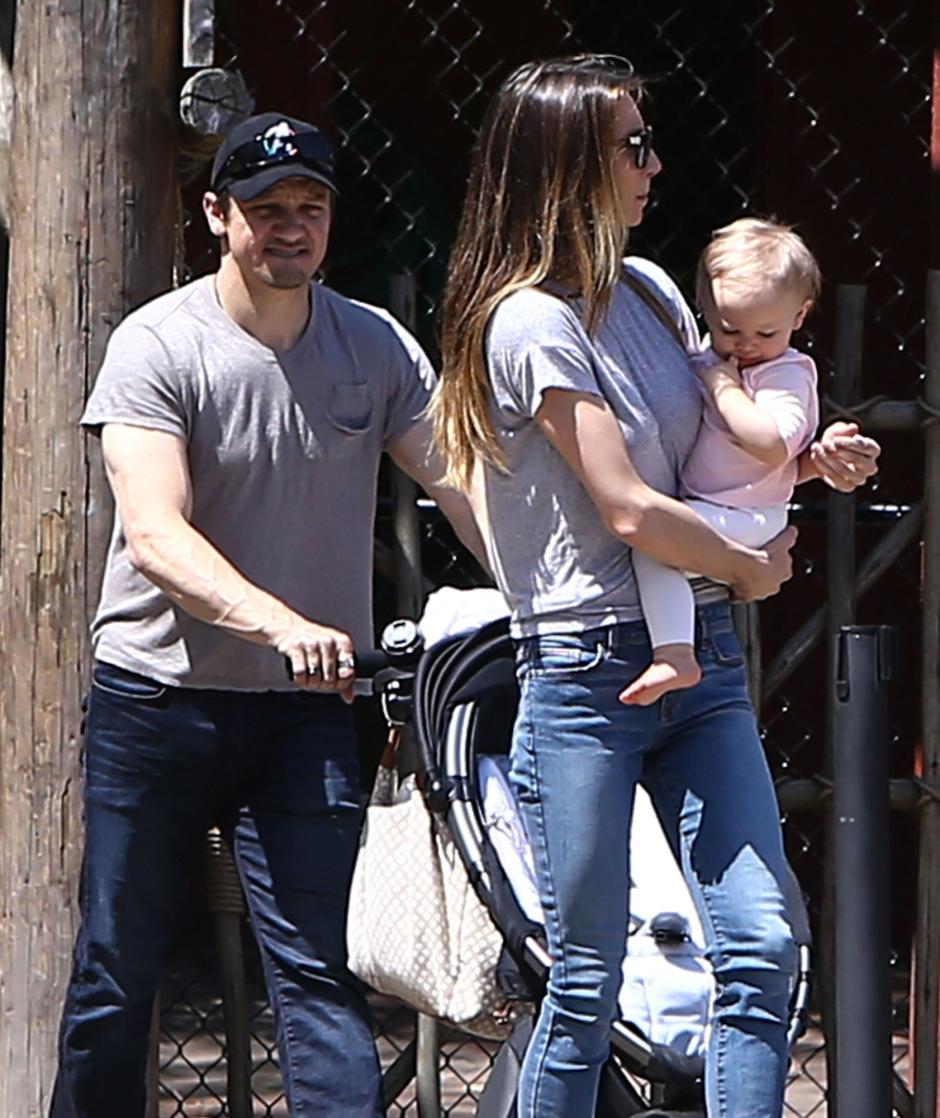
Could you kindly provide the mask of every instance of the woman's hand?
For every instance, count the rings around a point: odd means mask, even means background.
[[[782,584],[792,576],[792,557],[790,552],[796,541],[798,533],[795,527],[789,526],[757,553],[755,557],[740,568],[732,585],[733,597],[737,600],[747,601],[760,600],[775,595]]]
[[[856,423],[838,420],[828,425],[818,440],[812,443],[807,453],[801,460],[801,481],[817,477],[839,492],[850,493],[865,483],[878,472],[877,460],[882,449],[877,441],[860,434]]]

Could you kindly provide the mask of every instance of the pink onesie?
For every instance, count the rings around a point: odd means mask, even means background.
[[[789,453],[787,463],[773,470],[738,446],[703,385],[703,419],[697,438],[683,468],[681,480],[681,495],[735,508],[759,508],[784,504],[790,499],[797,477],[797,456],[810,444],[818,423],[817,376],[814,362],[806,355],[790,347],[778,358],[742,369],[742,386],[745,392],[762,410],[773,418]],[[721,359],[709,349],[692,359],[694,369],[709,368]]]
[[[786,464],[772,469],[738,446],[703,386],[703,417],[697,438],[681,473],[681,499],[720,533],[749,547],[759,547],[785,528],[787,514],[786,507],[798,475],[797,457],[811,441],[818,422],[817,375],[812,359],[790,347],[778,358],[742,369],[742,389],[762,410],[773,418],[789,452]],[[694,626],[694,601],[686,576],[635,549],[633,563],[640,600],[653,646],[691,643]],[[721,360],[709,349],[692,359],[694,368],[707,368]]]

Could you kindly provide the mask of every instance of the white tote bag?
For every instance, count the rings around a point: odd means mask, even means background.
[[[500,932],[474,890],[450,833],[430,813],[412,775],[399,784],[396,770],[380,766],[367,812],[351,888],[347,935],[350,970],[370,986],[423,1012],[481,1036],[500,1039],[508,1035],[514,1018],[531,1007],[508,1001],[497,984],[496,970],[503,943]]]

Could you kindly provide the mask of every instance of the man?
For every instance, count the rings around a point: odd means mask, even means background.
[[[116,328],[81,423],[100,437],[117,513],[93,635],[96,663],[85,728],[86,842],[75,966],[64,1011],[53,1118],[130,1118],[144,1114],[146,1048],[151,1009],[174,930],[173,909],[208,828],[218,822],[230,832],[276,1018],[281,1068],[292,1113],[369,1118],[382,1113],[379,1070],[364,1002],[345,965],[344,911],[360,821],[356,747],[350,712],[356,646],[371,644],[371,558],[378,464],[384,449],[437,500],[464,541],[480,556],[479,540],[463,499],[439,487],[423,413],[433,375],[417,343],[384,312],[352,302],[312,282],[325,257],[335,194],[332,146],[316,127],[269,112],[233,128],[216,155],[203,211],[223,250],[218,272],[151,301]]]

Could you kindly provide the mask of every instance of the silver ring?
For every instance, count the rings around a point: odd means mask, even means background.
[[[319,664],[312,665],[308,665],[306,670],[308,675],[315,675],[320,674],[321,669]]]
[[[342,668],[355,668],[355,658],[351,656],[342,656],[338,658],[338,666]]]

